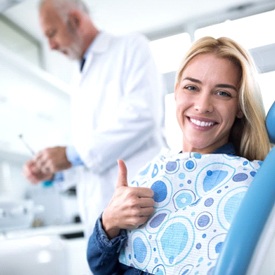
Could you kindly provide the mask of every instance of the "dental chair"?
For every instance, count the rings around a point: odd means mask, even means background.
[[[220,255],[213,275],[274,275],[275,273],[275,192],[275,148],[272,148],[255,177],[244,198],[241,203],[240,208],[232,223]],[[266,118],[266,125],[271,143],[275,144],[275,101],[269,111]],[[262,265],[270,265],[268,267]]]

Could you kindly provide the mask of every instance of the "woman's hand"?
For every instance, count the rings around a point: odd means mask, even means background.
[[[140,187],[128,187],[127,178],[127,168],[125,164],[122,160],[118,160],[118,164],[119,168],[117,185],[113,196],[107,207],[104,211],[102,217],[102,224],[105,231],[109,238],[111,239],[118,235],[121,229],[134,229],[145,223],[148,219],[154,212],[154,202],[153,198],[154,192],[150,188]]]

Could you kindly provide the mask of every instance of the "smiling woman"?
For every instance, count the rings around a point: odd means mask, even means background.
[[[131,182],[127,183],[127,168],[123,161],[118,161],[119,169],[117,187],[111,201],[98,220],[94,231],[89,241],[88,252],[89,265],[94,274],[110,274],[116,272],[120,274],[135,274],[139,269],[142,274],[165,274],[169,275],[184,274],[212,274],[224,241],[233,219],[246,192],[266,155],[270,149],[270,145],[265,127],[265,115],[260,92],[256,79],[256,72],[253,62],[246,50],[234,41],[225,37],[217,39],[210,37],[203,37],[194,43],[185,56],[176,76],[175,87],[176,114],[182,133],[182,151],[178,153],[168,152],[162,153],[145,166]],[[263,141],[259,145],[258,140]]]

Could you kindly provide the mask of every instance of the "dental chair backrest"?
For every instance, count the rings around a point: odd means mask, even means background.
[[[269,111],[266,118],[266,126],[269,136],[270,142],[274,144],[275,144],[275,101],[269,110]]]
[[[274,209],[275,199],[275,148],[272,148],[255,177],[244,198],[241,203],[240,208],[233,221],[225,241],[213,275],[251,275],[247,273],[255,249],[267,222],[270,218],[270,212],[275,213]],[[266,118],[266,125],[271,143],[275,143],[275,101],[269,111]],[[271,228],[275,228],[273,224]],[[272,229],[274,234],[274,229]]]

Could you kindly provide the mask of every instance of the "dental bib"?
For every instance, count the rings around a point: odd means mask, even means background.
[[[127,243],[120,253],[119,262],[153,274],[163,275],[212,274],[228,230],[241,201],[260,166],[261,161],[249,161],[245,158],[223,154],[182,153],[174,155],[160,155],[145,168],[128,186],[136,186],[149,187],[154,191],[155,211],[153,215],[146,224],[134,230],[128,231],[128,238]]]

